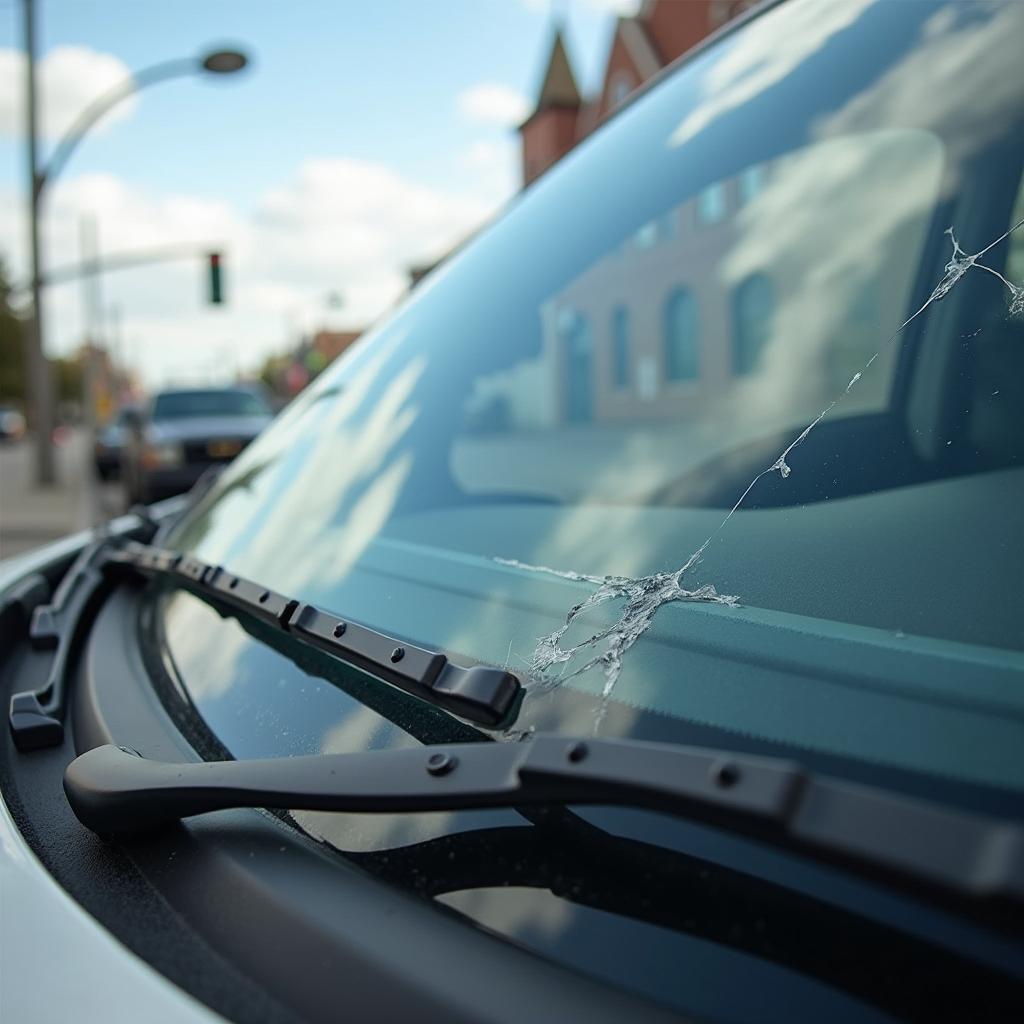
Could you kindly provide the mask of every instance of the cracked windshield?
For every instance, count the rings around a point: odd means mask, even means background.
[[[771,9],[630,100],[551,168],[553,147],[585,112],[561,38],[556,35],[532,111],[520,127],[525,191],[414,287],[406,300],[315,380],[225,472],[167,542],[292,597],[467,663],[506,666],[526,688],[521,704],[490,735],[510,743],[538,731],[624,736],[776,752],[873,778],[939,778],[965,786],[1024,788],[1024,549],[1019,541],[1024,483],[1024,81],[1019,72],[1024,6],[1017,3],[793,3]],[[180,591],[158,601],[151,626],[188,695],[222,745],[239,757],[414,744],[412,722],[429,720],[434,737],[462,736],[452,719],[357,673],[330,686],[309,657],[302,669],[260,640],[258,631]],[[327,830],[326,816],[307,815],[308,828]]]

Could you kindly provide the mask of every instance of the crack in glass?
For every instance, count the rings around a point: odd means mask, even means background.
[[[842,394],[832,400],[770,466],[755,476],[719,524],[679,569],[636,578],[612,575],[599,576],[525,563],[514,559],[494,558],[497,563],[520,570],[593,585],[595,589],[589,596],[569,609],[561,626],[539,640],[527,663],[532,682],[529,689],[550,689],[594,669],[600,669],[604,677],[593,730],[598,732],[621,671],[624,657],[649,627],[660,607],[671,602],[711,603],[727,607],[739,606],[739,596],[720,593],[712,583],[689,589],[683,585],[683,577],[699,563],[707,549],[738,511],[756,484],[764,477],[777,471],[784,480],[793,472],[786,459],[811,433],[817,425],[851,392],[883,350],[899,336],[904,329],[932,305],[946,297],[973,267],[997,276],[1009,291],[1008,316],[1024,316],[1024,286],[1015,285],[994,269],[980,262],[981,257],[1024,225],[1023,218],[975,254],[965,253],[950,226],[946,231],[954,249],[939,281],[923,305],[902,323],[852,377]],[[616,620],[578,642],[563,646],[563,638],[578,619],[600,606],[619,600],[625,602]],[[573,668],[569,662],[589,652],[595,652]]]

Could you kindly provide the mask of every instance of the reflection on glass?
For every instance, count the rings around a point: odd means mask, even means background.
[[[748,375],[754,372],[759,362],[761,354],[771,335],[771,321],[775,305],[773,285],[766,275],[758,273],[748,277],[735,288],[733,299],[733,371],[738,375]]]
[[[1008,316],[1005,285],[977,268],[899,334],[895,330],[928,299],[950,258],[949,224],[971,253],[1001,236],[1021,214],[1024,81],[1018,73],[1022,4],[820,4],[789,0],[707,50],[648,92],[539,183],[391,319],[327,371],[287,415],[244,453],[180,530],[175,542],[270,586],[394,634],[527,673],[537,644],[594,585],[498,563],[501,558],[578,574],[635,578],[676,571],[712,535],[686,583],[740,596],[737,609],[665,604],[625,659],[603,732],[731,744],[737,739],[980,783],[1024,788],[1023,558],[1018,519],[1024,493],[1020,321]],[[590,733],[604,679],[601,668],[529,692],[518,726]],[[985,253],[987,265],[1019,282],[1023,230]],[[610,604],[575,624],[567,642],[582,642],[614,625],[621,608]],[[830,411],[787,455],[788,477],[769,469],[826,408]]]
[[[716,182],[701,191],[698,197],[697,210],[697,220],[704,225],[713,225],[718,223],[726,217],[726,192],[723,184]]]
[[[755,198],[763,190],[766,179],[765,167],[760,164],[755,164],[742,172],[738,180],[738,194],[741,207]]]
[[[664,325],[665,368],[667,380],[673,381],[697,379],[699,372],[699,327],[696,301],[688,290],[675,287],[665,302]]]
[[[631,359],[629,329],[629,312],[625,307],[619,306],[613,311],[611,320],[612,350],[613,382],[615,387],[620,390],[628,388],[631,382]]]

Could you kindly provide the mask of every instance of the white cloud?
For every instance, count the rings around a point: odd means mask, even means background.
[[[506,127],[514,127],[523,121],[529,113],[529,103],[525,96],[513,89],[500,83],[481,82],[463,91],[458,98],[458,105],[462,114],[471,119],[480,123]]]
[[[569,6],[583,7],[596,12],[613,14],[617,16],[627,17],[634,16],[639,12],[641,5],[641,0],[571,0]],[[550,14],[555,7],[553,0],[523,0],[524,5],[529,11],[546,14]]]
[[[636,16],[641,6],[641,0],[586,0],[587,6],[596,11],[609,13],[624,17]]]
[[[985,19],[957,18],[956,10],[948,7],[939,10],[924,24],[920,43],[869,88],[853,95],[843,108],[815,125],[820,135],[841,135],[870,130],[880,124],[915,123],[949,140],[948,165],[955,168],[1005,130],[1006,123],[1014,117],[1018,103],[1017,79],[1005,73],[1005,63],[988,57],[998,50],[1001,41],[1019,31],[1019,11],[1010,6]],[[963,121],[964,97],[972,97],[972,113],[969,125]],[[937,91],[933,83],[956,83],[956,87]]]
[[[89,102],[131,75],[130,69],[119,58],[84,47],[62,46],[49,51],[39,62],[38,70],[41,135],[51,139],[59,138]],[[19,50],[0,48],[0,137],[18,137],[24,132],[24,101],[25,69],[24,56]],[[135,97],[129,97],[112,109],[93,130],[102,130],[112,122],[129,116],[135,108]]]
[[[732,45],[725,48],[706,73],[702,84],[703,100],[689,112],[669,138],[669,147],[683,146],[716,120],[779,82],[812,54],[824,48],[830,39],[852,25],[875,0],[850,0],[843,4],[822,4],[808,0],[794,0],[771,12],[773,30],[770,44],[765,44],[765,33],[738,33]]]
[[[497,203],[457,192],[424,187],[381,164],[347,159],[316,159],[303,162],[289,179],[263,193],[252,211],[190,195],[156,195],[110,175],[90,175],[63,181],[46,216],[44,265],[51,267],[77,262],[79,221],[84,213],[97,217],[102,253],[129,251],[187,242],[224,248],[227,303],[223,307],[206,306],[204,264],[198,257],[105,275],[104,304],[123,308],[124,332],[131,343],[131,357],[149,382],[214,375],[257,365],[265,355],[288,347],[295,331],[324,326],[362,326],[379,317],[405,292],[407,266],[442,255],[493,213]],[[83,338],[79,286],[71,283],[50,288],[46,304],[48,349],[56,354],[73,350]],[[0,197],[0,255],[9,258],[18,279],[23,279],[25,227],[20,203],[10,194]],[[340,311],[328,311],[325,299],[330,291],[340,292],[345,303]]]
[[[457,159],[460,166],[473,180],[475,193],[495,197],[503,202],[517,191],[520,178],[520,147],[517,139],[506,138],[502,139],[480,139],[459,152]]]

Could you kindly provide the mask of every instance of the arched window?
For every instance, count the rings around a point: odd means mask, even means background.
[[[758,273],[743,280],[736,288],[733,295],[733,370],[736,375],[745,375],[754,372],[760,361],[762,353],[771,335],[775,304],[774,286],[765,275]]]
[[[690,292],[680,288],[670,294],[664,307],[664,338],[666,379],[671,380],[682,380],[695,379],[699,376],[698,321],[696,301]]]
[[[628,72],[620,71],[614,77],[611,82],[609,93],[610,93],[610,106],[613,108],[619,106],[628,96],[633,89],[633,82]]]
[[[699,223],[705,225],[711,225],[719,223],[725,218],[727,211],[727,200],[725,186],[720,182],[711,185],[701,191],[697,198],[697,218]]]
[[[628,388],[631,382],[630,323],[628,310],[620,305],[613,310],[610,323],[612,380],[615,388],[621,390]]]
[[[559,328],[565,350],[564,405],[566,421],[572,423],[589,423],[593,417],[593,338],[588,320],[577,311],[566,309],[560,316]]]

